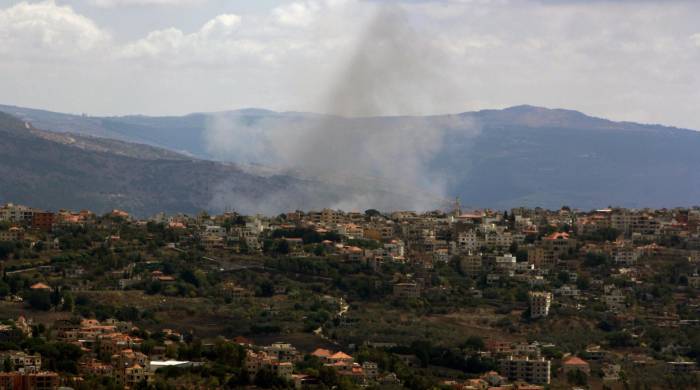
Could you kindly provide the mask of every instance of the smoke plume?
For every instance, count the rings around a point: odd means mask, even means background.
[[[354,50],[351,59],[337,77],[317,111],[327,113],[323,115],[282,114],[275,116],[233,116],[224,114],[212,118],[208,135],[210,150],[224,159],[234,154],[237,161],[291,169],[297,176],[320,183],[293,183],[276,193],[250,199],[243,199],[231,193],[231,183],[223,183],[216,197],[218,205],[225,200],[241,211],[275,213],[283,210],[330,207],[348,210],[363,210],[369,208],[426,210],[441,206],[446,198],[446,178],[432,168],[430,163],[442,150],[446,131],[473,128],[462,116],[418,117],[401,117],[439,111],[441,104],[450,94],[453,85],[443,72],[445,59],[426,34],[420,34],[398,5],[377,6],[376,12]]]

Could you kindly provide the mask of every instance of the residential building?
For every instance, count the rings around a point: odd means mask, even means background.
[[[551,361],[541,358],[518,357],[511,356],[500,361],[500,373],[509,379],[514,381],[519,380],[534,384],[549,384],[551,380]]]
[[[57,389],[60,383],[60,379],[58,374],[54,372],[13,371],[15,372],[0,372],[0,389],[23,390],[53,390]]]
[[[481,273],[483,269],[482,266],[482,254],[480,253],[475,254],[469,253],[466,255],[464,255],[459,258],[459,265],[461,272],[469,276],[475,276]]]
[[[32,216],[31,224],[32,228],[43,231],[47,232],[51,232],[53,228],[55,217],[54,213],[48,212],[35,212]]]
[[[552,302],[552,294],[549,292],[535,292],[531,291],[528,295],[529,299],[530,311],[530,318],[539,318],[548,316],[550,307]]]
[[[33,354],[29,354],[25,352],[21,351],[4,351],[0,353],[0,363],[8,360],[12,363],[15,370],[22,368],[29,369],[36,371],[40,371],[42,362],[41,357],[38,353]]]
[[[563,360],[562,365],[562,369],[564,373],[568,373],[572,371],[580,371],[588,375],[590,374],[590,367],[589,363],[582,359],[576,356],[571,356]]]
[[[421,287],[417,283],[413,282],[406,282],[404,283],[395,283],[393,286],[393,296],[399,299],[411,299],[420,298],[421,294]]]

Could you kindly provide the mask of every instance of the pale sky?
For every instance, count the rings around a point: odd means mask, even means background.
[[[450,113],[525,104],[574,109],[606,118],[700,129],[700,1],[467,0],[419,1],[381,1],[337,0],[280,1],[274,0],[71,0],[23,1],[0,0],[0,103],[93,115],[130,114],[161,115],[255,107],[284,111],[323,111],[331,106],[324,101],[371,36],[367,32],[386,8],[399,9],[411,34],[397,34],[401,47],[426,48],[424,63],[437,71],[416,81],[420,88],[397,89],[395,93],[417,95],[405,112],[377,112],[381,114],[421,114]]]

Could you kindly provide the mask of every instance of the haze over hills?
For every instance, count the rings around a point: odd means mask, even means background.
[[[17,202],[54,210],[62,208],[82,209],[87,208],[100,213],[117,207],[142,216],[164,211],[170,213],[194,213],[202,210],[219,211],[230,207],[242,212],[275,212],[292,208],[311,208],[318,204],[333,204],[339,201],[341,193],[352,193],[353,189],[279,174],[260,175],[248,172],[233,164],[194,159],[166,150],[126,142],[62,133],[52,133],[36,129],[32,125],[0,112],[0,202]],[[399,202],[408,198],[394,194]]]
[[[436,200],[459,196],[467,206],[504,208],[522,206],[597,208],[612,205],[635,207],[668,207],[700,204],[700,133],[691,130],[613,121],[591,117],[576,111],[525,106],[438,116],[349,118],[301,113],[284,113],[255,109],[165,117],[130,116],[120,117],[93,117],[55,113],[2,105],[0,109],[43,129],[120,140],[113,148],[114,155],[120,144],[123,157],[125,142],[145,144],[178,152],[157,159],[156,165],[181,159],[180,163],[195,166],[212,163],[193,159],[214,160],[240,164],[256,164],[273,170],[237,170],[252,193],[267,194],[277,208],[305,202],[289,201],[300,194],[284,192],[291,187],[268,187],[269,183],[291,177],[283,173],[290,168],[307,180],[324,182],[323,188],[308,188],[324,194],[319,197],[304,195],[304,199],[317,201],[311,208],[330,206],[359,209],[366,208],[428,207],[441,205]],[[222,199],[213,203],[236,206],[236,198],[221,194]],[[189,210],[196,204],[210,206],[212,201],[188,204]],[[392,203],[397,194],[405,197]],[[266,203],[269,199],[261,199],[252,202]],[[408,200],[417,194],[420,201]]]

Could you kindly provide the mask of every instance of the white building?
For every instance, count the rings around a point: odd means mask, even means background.
[[[0,207],[0,222],[22,222],[31,221],[34,215],[37,210],[31,208],[26,206],[12,204],[12,202]]]

